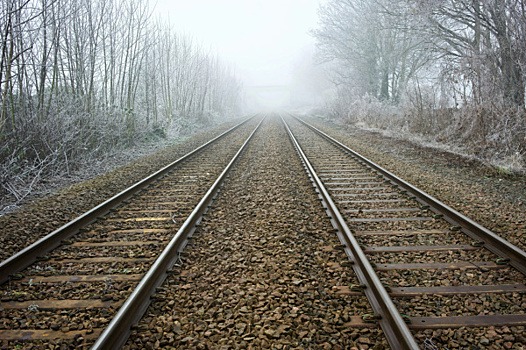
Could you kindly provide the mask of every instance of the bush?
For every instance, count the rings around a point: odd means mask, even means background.
[[[440,108],[431,98],[421,99],[427,103],[415,103],[408,98],[397,106],[383,102],[368,96],[356,98],[344,109],[345,99],[337,99],[331,103],[326,113],[357,127],[379,129],[390,135],[396,135],[405,139],[432,142],[462,150],[465,155],[514,171],[526,172],[526,111],[522,108],[510,108],[503,105],[492,104],[468,106],[457,108]]]

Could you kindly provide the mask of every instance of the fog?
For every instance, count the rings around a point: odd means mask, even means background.
[[[311,90],[302,86],[299,90],[297,74],[306,72],[306,62],[310,64],[315,40],[309,32],[315,28],[317,23],[317,12],[320,0],[197,0],[193,1],[183,0],[158,0],[154,12],[167,20],[175,29],[193,38],[205,48],[217,53],[225,61],[235,66],[236,73],[243,83],[246,96],[246,103],[249,109],[274,109],[297,104],[303,101],[313,101],[312,96],[297,97],[299,92],[303,94]]]

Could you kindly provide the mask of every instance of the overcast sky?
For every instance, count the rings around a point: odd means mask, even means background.
[[[163,16],[169,16],[171,24],[178,30],[191,36],[201,43],[206,48],[210,48],[226,61],[235,65],[239,76],[243,79],[246,85],[287,85],[290,80],[290,72],[294,62],[305,48],[314,43],[313,39],[308,32],[316,26],[319,0],[157,0],[156,10]]]

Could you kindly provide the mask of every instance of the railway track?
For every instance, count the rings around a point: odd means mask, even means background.
[[[525,343],[526,309],[526,253],[491,232],[361,156],[317,129],[300,120],[288,120],[290,136],[303,159],[306,168],[339,234],[342,243],[363,285],[364,290],[375,309],[377,317],[393,348],[446,348],[452,344],[462,348],[473,342],[475,347],[490,343],[489,339],[499,337],[502,348],[522,348],[516,344]]]
[[[346,256],[310,182],[279,118],[267,118],[232,172],[211,209],[195,232],[191,245],[185,252],[182,265],[170,276],[154,296],[152,304],[133,331],[124,349],[166,348],[193,349],[370,349],[381,350],[389,347],[377,322],[365,322],[373,311],[361,289],[349,290],[351,286],[358,287],[359,283],[352,269],[345,265]]]
[[[261,123],[253,119],[240,124],[88,212],[26,248],[0,264],[0,296],[0,345],[4,348],[88,347],[96,341],[99,348],[115,348],[126,339],[130,326],[147,306],[151,294],[162,281],[184,247],[189,237],[212,201],[226,175]]]
[[[487,341],[497,348],[519,349],[525,345],[526,305],[525,253],[298,119],[268,120],[260,123],[255,119],[240,125],[198,150],[96,208],[0,264],[0,348],[92,347],[96,349],[175,347],[286,348],[297,347],[383,349],[387,341],[392,349],[418,349],[483,348]],[[231,169],[232,177],[205,221],[201,221]],[[331,219],[324,217],[317,196]],[[299,158],[290,158],[295,146]],[[189,241],[192,248],[180,255]],[[302,163],[309,177],[300,173]],[[308,189],[314,184],[316,193]]]

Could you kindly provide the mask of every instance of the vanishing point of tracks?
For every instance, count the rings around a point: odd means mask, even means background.
[[[171,293],[168,286],[192,294],[192,284],[159,286],[168,277],[169,281],[186,263],[182,252],[195,230],[196,250],[208,227],[197,227],[231,168],[245,166],[236,159],[252,156],[263,158],[261,165],[228,180],[233,184],[238,177],[268,179],[251,185],[257,190],[264,186],[274,186],[286,196],[268,201],[274,192],[263,190],[253,215],[243,210],[242,219],[262,229],[276,232],[274,236],[231,234],[241,240],[234,250],[225,246],[228,239],[220,236],[238,223],[218,221],[225,227],[213,229],[219,243],[209,242],[210,247],[217,245],[227,252],[220,257],[227,264],[260,265],[262,270],[254,273],[259,278],[253,291],[245,291],[241,286],[229,287],[214,297],[198,295],[192,337],[186,336],[178,321],[171,321],[170,331],[158,330],[159,335],[147,347],[215,348],[247,348],[331,348],[382,349],[387,341],[392,349],[482,348],[486,345],[519,350],[526,344],[524,336],[526,321],[526,254],[490,232],[300,121],[292,118],[282,121],[268,118],[261,123],[252,119],[187,157],[133,188],[133,194],[124,192],[1,264],[0,343],[2,348],[26,347],[57,348],[93,347],[109,349],[123,347],[131,331],[135,338],[149,329],[140,319],[145,312],[150,323],[163,308],[155,308],[155,300]],[[295,228],[308,212],[283,211],[287,196],[299,199],[304,207],[317,194],[320,200],[311,211],[326,209],[325,223],[312,220],[311,225],[321,227],[317,235],[308,234],[309,228]],[[317,192],[301,193],[292,185],[274,184],[281,170],[288,170],[294,182],[311,181]],[[209,213],[221,215],[237,204],[235,192],[233,200],[220,202]],[[265,204],[281,208],[281,212],[268,214],[271,219],[257,219],[256,208],[266,213]],[[241,188],[236,190],[247,206],[256,194],[241,194]],[[274,158],[286,160],[272,176]],[[266,275],[265,270],[276,268],[283,276]],[[329,221],[336,230],[336,235],[325,228]],[[248,258],[242,249],[255,247]],[[279,216],[287,218],[294,224],[280,222]],[[308,175],[296,170],[302,163]],[[202,327],[203,340],[194,337]],[[235,220],[237,210],[224,220]],[[288,231],[295,232],[296,238],[286,237]],[[267,252],[266,245],[281,253]],[[250,318],[259,308],[262,315]],[[226,311],[233,299],[237,305]],[[278,147],[272,152],[261,147]],[[230,298],[223,305],[219,297]],[[243,284],[250,279],[243,273]],[[176,299],[166,305],[177,305]],[[300,158],[293,154],[293,145]],[[258,159],[247,158],[250,164]],[[147,311],[151,299],[153,308]]]

